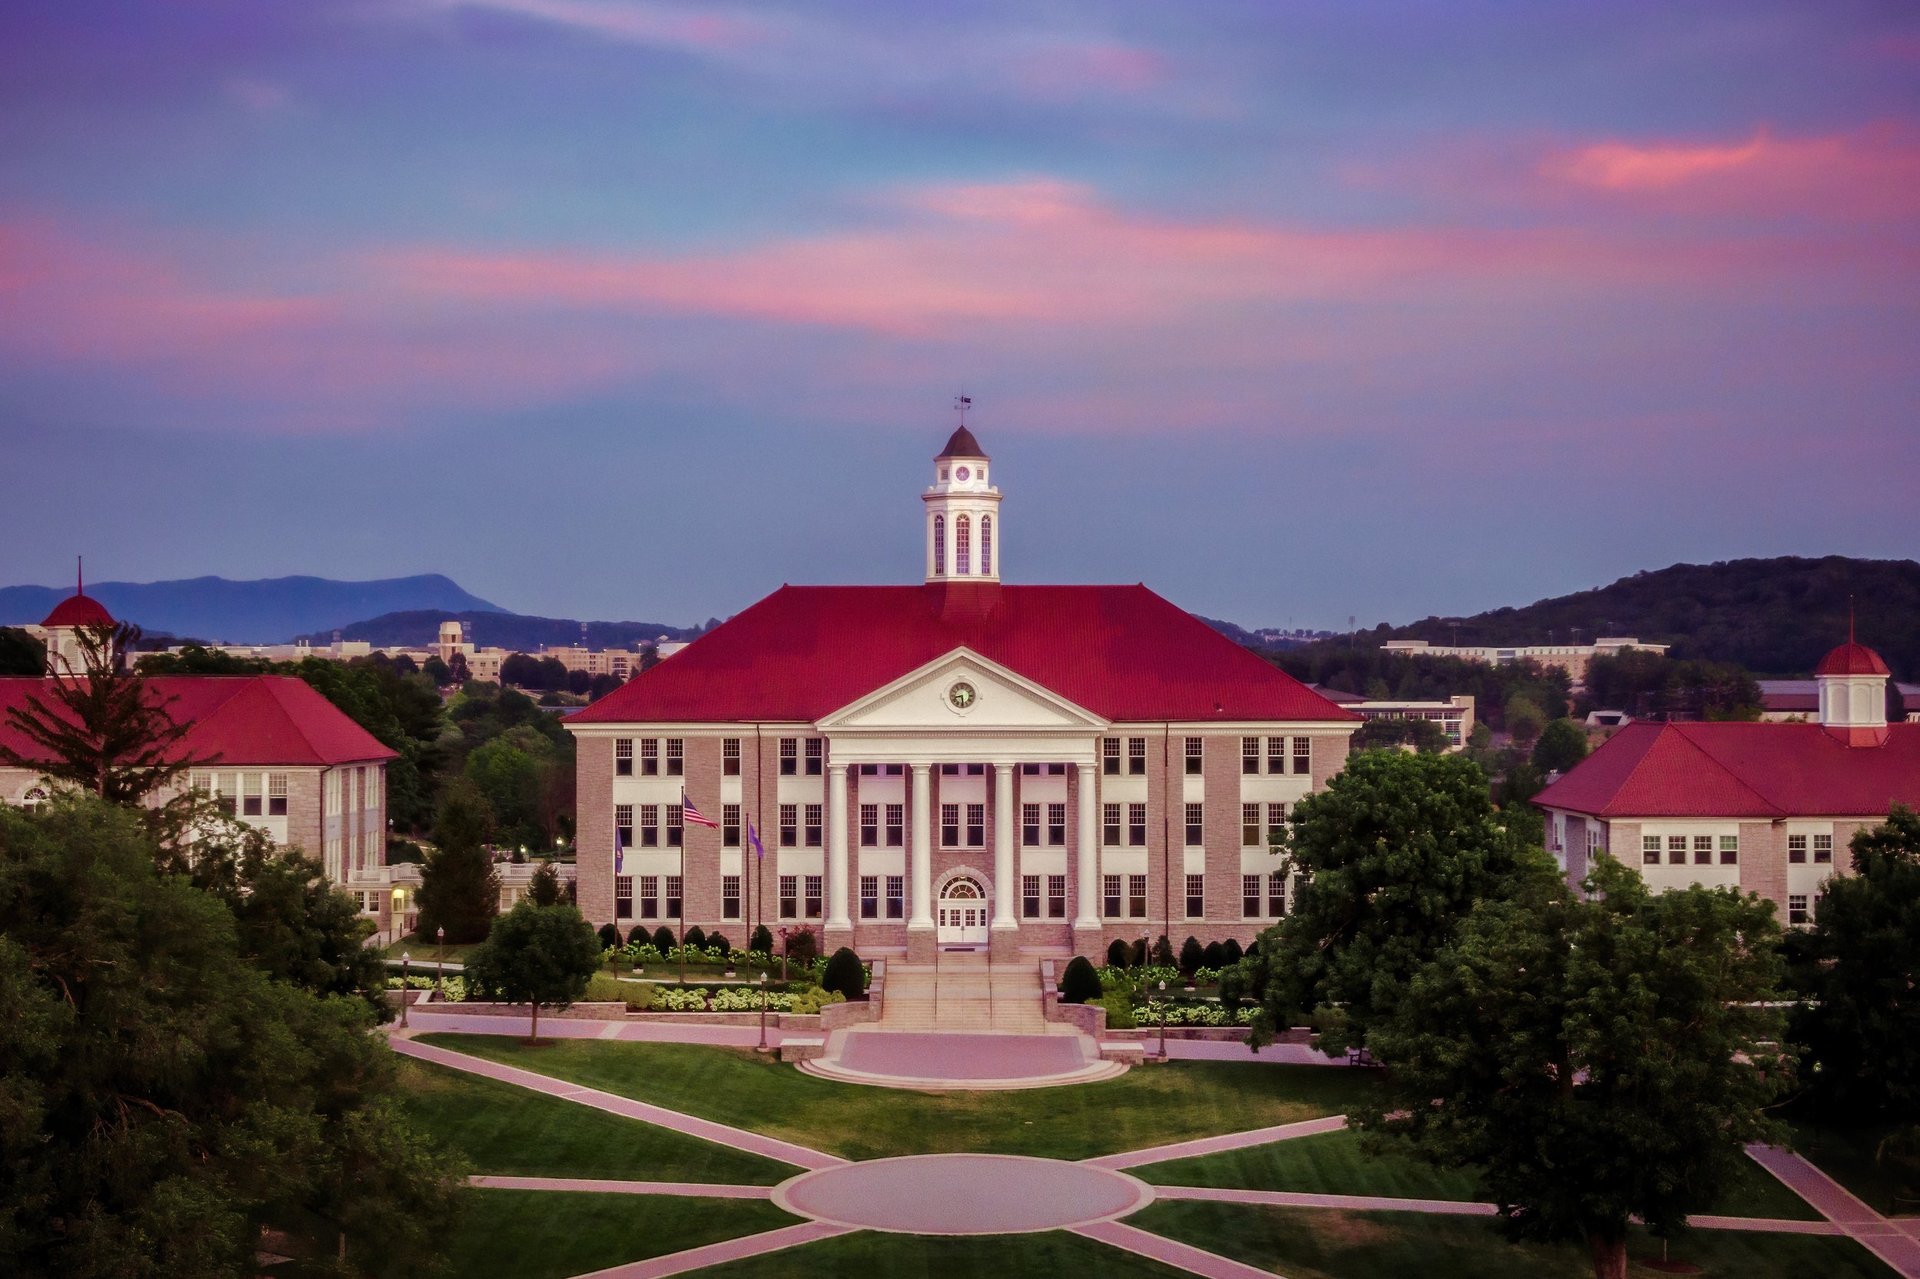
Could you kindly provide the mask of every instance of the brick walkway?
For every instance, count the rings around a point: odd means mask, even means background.
[[[1345,1129],[1347,1121],[1343,1115],[1322,1118],[1095,1157],[1084,1162],[1110,1169],[1122,1169],[1223,1152]]]
[[[623,1194],[738,1199],[771,1199],[773,1187],[710,1183],[658,1182],[499,1175],[477,1175],[468,1178],[469,1184],[479,1188],[491,1189]]]
[[[1920,1279],[1920,1240],[1907,1222],[1887,1219],[1804,1157],[1779,1147],[1757,1145],[1748,1147],[1748,1154],[1789,1188],[1804,1199],[1848,1237],[1857,1241],[1906,1279]]]

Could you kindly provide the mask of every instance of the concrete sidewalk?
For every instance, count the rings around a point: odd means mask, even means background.
[[[1847,1237],[1854,1239],[1906,1279],[1920,1279],[1920,1239],[1905,1223],[1887,1219],[1801,1155],[1779,1147],[1753,1145],[1746,1148],[1750,1156],[1832,1222],[1836,1223]]]

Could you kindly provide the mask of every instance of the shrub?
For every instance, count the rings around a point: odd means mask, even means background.
[[[686,931],[683,944],[691,951],[705,949],[708,943],[704,930],[696,924]]]
[[[1191,977],[1205,961],[1204,949],[1194,936],[1190,936],[1183,942],[1179,956],[1179,967],[1184,975]]]
[[[1102,992],[1099,978],[1092,965],[1084,956],[1075,956],[1066,966],[1060,983],[1061,1001],[1065,1003],[1080,1004],[1100,999]]]
[[[1222,943],[1216,940],[1207,944],[1204,951],[1203,966],[1216,971],[1225,965],[1227,961]]]
[[[774,951],[774,944],[772,934],[764,924],[759,924],[753,929],[747,950],[751,952],[757,952],[764,956],[770,956]]]
[[[1137,1026],[1136,1015],[1129,992],[1122,990],[1115,990],[1104,994],[1098,1002],[1106,1009],[1106,1025],[1109,1030],[1132,1029]]]
[[[792,998],[790,1011],[799,1014],[818,1014],[825,1005],[846,1002],[846,996],[838,990],[828,990],[818,986],[808,988]],[[844,953],[852,954],[851,950]]]
[[[708,935],[705,942],[706,946],[709,950],[718,952],[718,957],[724,961],[731,958],[733,948],[729,939],[724,934],[717,932]]]
[[[1157,966],[1164,967],[1172,967],[1175,963],[1174,954],[1167,935],[1162,933],[1156,941],[1151,953],[1152,963]]]
[[[848,999],[856,999],[865,993],[866,977],[861,960],[851,948],[842,947],[837,949],[827,963],[821,984],[824,989],[841,993]]]
[[[653,946],[664,956],[669,954],[675,950],[677,944],[672,931],[663,924],[654,930],[650,939]]]
[[[1215,966],[1223,968],[1239,963],[1245,956],[1239,943],[1234,938],[1228,938],[1222,945],[1224,963]]]
[[[1116,969],[1124,969],[1130,965],[1132,958],[1132,949],[1126,941],[1116,938],[1109,945],[1107,952],[1107,966]]]
[[[1247,947],[1242,958],[1256,958],[1259,954],[1259,939],[1256,937]]]
[[[809,928],[801,927],[787,931],[784,939],[786,955],[790,961],[802,964],[810,964],[818,957],[818,943],[815,933]]]
[[[630,947],[635,947],[650,944],[653,936],[644,925],[635,924],[629,931],[627,935],[627,942]]]
[[[603,949],[617,948],[622,944],[620,931],[617,925],[610,922],[601,926],[596,934]]]
[[[1148,961],[1147,944],[1145,938],[1137,939],[1132,945],[1130,952],[1131,956],[1129,966],[1136,968],[1145,967]]]

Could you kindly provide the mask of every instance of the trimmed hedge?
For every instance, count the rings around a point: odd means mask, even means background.
[[[661,924],[651,935],[651,943],[663,954],[674,950],[677,944],[674,934],[667,926]]]
[[[842,947],[835,951],[827,963],[821,983],[822,988],[830,992],[838,992],[850,1000],[857,999],[866,991],[866,977],[862,962],[857,954],[850,948]]]
[[[603,950],[617,948],[623,944],[618,926],[610,922],[601,926],[596,934]]]
[[[1183,973],[1190,976],[1207,963],[1204,949],[1195,936],[1190,935],[1182,944],[1179,954],[1178,966]]]
[[[764,924],[759,924],[753,929],[747,950],[770,955],[774,952],[774,942],[772,934]]]
[[[1123,969],[1131,965],[1133,954],[1132,948],[1126,941],[1116,938],[1109,945],[1107,952],[1107,965],[1112,968]]]
[[[706,935],[700,925],[694,925],[686,931],[684,938],[684,945],[694,949],[704,949],[708,944]]]
[[[1092,1001],[1099,1001],[1102,995],[1102,987],[1097,973],[1091,963],[1083,956],[1074,956],[1065,968],[1061,981],[1060,990],[1061,1003],[1082,1004]]]

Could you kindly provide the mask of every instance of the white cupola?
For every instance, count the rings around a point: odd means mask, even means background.
[[[1887,726],[1886,705],[1889,668],[1875,651],[1856,642],[1850,634],[1849,641],[1831,651],[1816,668],[1820,724],[1853,745],[1877,745],[1885,739]]]
[[[956,429],[935,461],[936,481],[924,494],[926,532],[926,582],[999,581],[1002,541],[998,510],[1002,494],[989,483],[989,458],[964,423]]]

